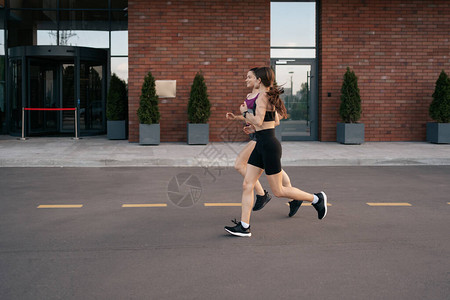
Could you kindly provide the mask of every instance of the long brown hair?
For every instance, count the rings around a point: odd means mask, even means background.
[[[283,101],[279,96],[284,92],[283,88],[279,87],[280,86],[275,85],[275,75],[273,71],[270,67],[261,67],[254,71],[257,79],[261,79],[261,83],[270,89],[265,93],[267,94],[269,103],[273,105],[275,109],[283,118],[287,118],[287,111]]]

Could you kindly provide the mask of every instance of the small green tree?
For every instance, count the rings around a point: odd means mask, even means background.
[[[110,81],[107,99],[106,111],[106,115],[108,120],[113,121],[125,120],[127,115],[127,89],[125,81],[121,80],[115,73],[113,73]]]
[[[202,72],[198,72],[195,77],[193,83],[191,87],[190,95],[188,105],[188,119],[190,123],[207,123],[210,116],[210,111],[211,105],[207,93],[207,89]]]
[[[341,103],[339,113],[341,118],[343,122],[348,123],[356,123],[360,119],[361,115],[361,100],[358,86],[357,82],[357,78],[354,72],[353,73],[348,66],[346,71],[341,89]]]
[[[435,90],[432,96],[433,98],[429,108],[429,114],[431,118],[439,123],[450,123],[450,79],[443,69],[439,77],[436,82]]]
[[[140,124],[158,124],[160,119],[160,115],[158,105],[158,97],[156,93],[155,80],[150,71],[145,78],[142,86],[140,98],[140,105],[137,112],[138,117]]]

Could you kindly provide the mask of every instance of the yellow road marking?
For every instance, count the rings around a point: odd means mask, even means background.
[[[303,201],[302,206],[311,206],[313,205],[309,202]],[[333,205],[327,202],[327,206],[331,206]],[[289,204],[287,201],[286,205],[289,206]]]
[[[393,203],[367,203],[367,205],[372,206],[413,206],[409,203],[397,203],[391,202]]]
[[[241,203],[204,203],[204,206],[209,207],[225,207],[238,206],[242,206]]]
[[[84,206],[82,205],[40,205],[36,208],[81,208]]]
[[[122,207],[125,208],[135,208],[152,207],[167,207],[167,204],[123,204]]]

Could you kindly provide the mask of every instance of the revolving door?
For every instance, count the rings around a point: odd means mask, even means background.
[[[26,46],[9,49],[9,56],[10,84],[8,93],[10,101],[7,106],[7,122],[10,134],[17,135],[22,131],[22,108],[39,109],[24,112],[26,136],[73,135],[75,129],[74,125],[75,111],[57,109],[77,108],[78,135],[90,135],[101,134],[106,131],[105,109],[106,99],[107,50],[81,47],[59,46]]]

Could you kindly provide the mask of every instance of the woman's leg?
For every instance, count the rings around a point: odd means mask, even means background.
[[[303,201],[301,200],[293,200],[293,199],[288,203],[289,205],[289,212],[288,216],[291,217],[293,217],[297,212],[302,204]],[[282,172],[282,185],[285,187],[292,187],[289,176],[287,174],[283,169]]]
[[[243,183],[242,204],[241,217],[241,221],[242,221],[248,224],[250,223],[250,217],[253,206],[253,201],[254,197],[253,193],[254,187],[256,183],[261,175],[263,171],[263,169],[257,167],[249,164],[247,167],[247,171]]]
[[[235,162],[234,168],[235,168],[244,178],[246,174],[247,164],[248,160],[256,144],[256,141],[251,140],[241,151],[238,155]],[[264,190],[261,185],[259,181],[257,181],[255,185],[255,190],[256,194],[260,196],[264,196],[265,194]]]
[[[311,194],[294,187],[286,187],[282,185],[282,172],[271,175],[267,175],[268,182],[271,187],[273,194],[278,197],[291,198],[298,201],[305,201],[312,202],[312,204],[318,213],[318,219],[323,219],[327,214],[327,195],[323,191],[319,193],[315,194]],[[292,216],[292,208],[289,216]]]
[[[289,198],[291,199],[312,202],[314,199],[314,195],[303,191],[297,188],[290,186],[283,186],[283,171],[276,174],[271,175],[267,175],[268,181],[273,193],[277,197]]]
[[[286,187],[292,187],[289,176],[288,175],[284,170],[281,171],[282,175],[282,185]]]

